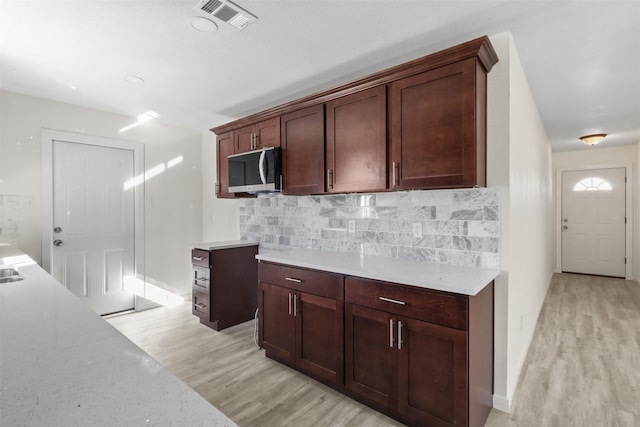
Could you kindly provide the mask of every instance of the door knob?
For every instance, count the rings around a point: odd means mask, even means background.
[[[563,230],[567,230],[568,228],[569,227],[565,225],[561,228],[563,228]]]
[[[60,233],[62,231],[61,227],[56,227],[52,230],[56,233]]]
[[[54,246],[61,246],[63,245],[63,241],[58,239],[56,240],[54,240],[53,243]]]

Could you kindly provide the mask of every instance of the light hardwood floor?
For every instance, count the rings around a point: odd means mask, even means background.
[[[556,274],[552,281],[518,385],[511,414],[492,410],[486,426],[640,426],[640,285],[632,281],[568,274]],[[253,321],[218,332],[202,326],[190,311],[190,303],[173,308],[161,308],[109,318],[109,322],[229,417],[240,426],[397,426],[401,424],[297,372],[267,358],[253,343]]]

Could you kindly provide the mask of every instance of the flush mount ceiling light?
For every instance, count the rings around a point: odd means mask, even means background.
[[[245,28],[251,23],[255,22],[258,18],[244,9],[228,0],[199,0],[193,8],[193,9],[200,13],[205,14],[210,17],[214,17],[222,21],[231,25],[239,30],[243,30]]]
[[[596,134],[586,135],[579,138],[585,144],[593,146],[601,142],[607,135],[608,134],[601,133],[603,134]]]
[[[216,23],[209,19],[204,17],[199,16],[195,16],[190,19],[190,23],[191,27],[200,32],[213,32],[217,31],[218,27]]]

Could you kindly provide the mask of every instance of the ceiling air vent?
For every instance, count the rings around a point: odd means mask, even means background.
[[[241,30],[258,19],[257,17],[230,1],[226,0],[199,0],[193,8],[193,9],[210,17],[214,17],[224,22],[229,24],[238,29]]]

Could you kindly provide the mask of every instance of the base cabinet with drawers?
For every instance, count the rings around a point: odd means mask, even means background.
[[[302,269],[260,261],[259,266],[260,339],[267,356],[285,363],[322,381],[369,406],[409,425],[424,426],[483,426],[492,407],[493,393],[493,282],[474,296],[463,295],[319,271]],[[332,295],[318,295],[339,288],[344,289],[344,304]],[[344,351],[339,343],[344,339]]]
[[[267,356],[293,367],[312,377],[330,385],[339,385],[343,383],[343,317],[343,276],[334,274],[260,262],[258,298],[259,310],[259,341]]]
[[[253,319],[257,305],[257,263],[255,257],[259,249],[257,245],[205,250],[206,249],[192,249],[192,291],[192,314],[199,317],[201,323],[215,330],[220,330]]]

